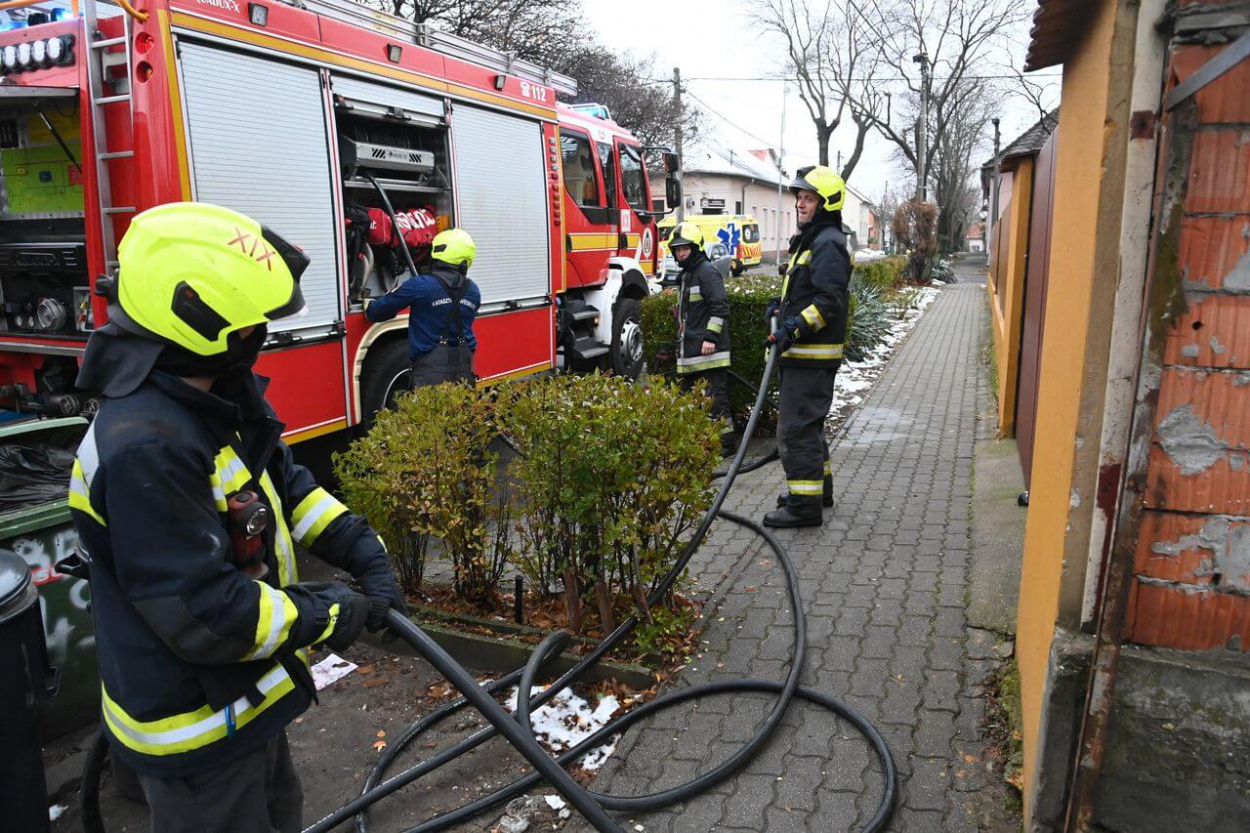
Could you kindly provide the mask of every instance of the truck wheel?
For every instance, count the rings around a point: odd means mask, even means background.
[[[637,299],[625,298],[618,302],[613,312],[612,340],[610,358],[612,370],[618,375],[634,380],[641,374],[644,362],[644,347],[641,323],[641,304]]]
[[[375,415],[382,409],[394,409],[397,395],[409,390],[411,369],[406,338],[393,338],[371,348],[367,354],[360,381],[361,387],[362,427],[366,430],[372,427]]]

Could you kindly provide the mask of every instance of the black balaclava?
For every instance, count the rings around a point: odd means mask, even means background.
[[[228,336],[226,352],[215,356],[200,356],[179,346],[165,345],[155,363],[155,369],[177,376],[194,378],[201,377],[219,378],[241,370],[250,370],[257,360],[267,335],[266,325],[259,325],[245,338],[239,336],[237,331]]]

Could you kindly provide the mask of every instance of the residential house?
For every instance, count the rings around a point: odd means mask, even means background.
[[[1005,320],[995,338],[1037,365],[1036,412],[1016,643],[1022,699],[1026,830],[1243,831],[1250,829],[1250,386],[1250,98],[1250,0],[1037,0],[1025,69],[1061,68],[1063,79],[1059,126],[1033,160],[1034,184],[1029,191],[1003,186],[1010,208],[997,218],[1008,254],[992,291]],[[1036,342],[1010,322],[1011,297],[1024,270],[1023,294],[1041,293]],[[1054,196],[1042,201],[1043,179]]]

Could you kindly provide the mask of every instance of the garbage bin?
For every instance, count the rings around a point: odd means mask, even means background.
[[[49,666],[38,594],[25,561],[13,554],[0,552],[0,707],[0,747],[4,752],[0,757],[0,805],[3,809],[5,829],[37,832],[49,830],[46,786],[34,706],[37,701],[51,698],[56,692],[56,671]]]
[[[68,506],[68,489],[73,456],[89,423],[84,418],[36,419],[0,425],[0,553],[9,552],[25,560],[38,593],[51,664],[60,670],[60,692],[56,698],[38,704],[37,715],[42,740],[47,741],[99,720],[100,689],[87,581],[58,573],[54,564],[73,553],[78,541]]]

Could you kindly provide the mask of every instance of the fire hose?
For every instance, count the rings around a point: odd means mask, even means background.
[[[542,668],[571,637],[566,630],[553,631],[536,649],[525,666],[482,686],[419,626],[392,609],[387,615],[386,626],[434,667],[462,696],[413,723],[380,757],[365,783],[362,794],[306,829],[303,833],[325,833],[355,816],[358,833],[369,833],[368,807],[501,734],[533,766],[535,771],[488,795],[409,829],[406,833],[443,830],[504,803],[546,781],[599,831],[621,831],[607,810],[636,813],[655,811],[693,798],[719,784],[747,764],[775,732],[796,698],[831,711],[863,736],[879,760],[883,775],[882,797],[863,831],[881,831],[892,817],[897,793],[897,771],[885,740],[869,721],[835,698],[799,684],[806,655],[806,622],[796,571],[784,546],[772,533],[755,522],[721,508],[740,470],[765,401],[778,350],[772,347],[743,438],[709,509],[679,558],[650,595],[649,604],[661,603],[683,572],[717,516],[751,530],[764,539],[784,571],[793,618],[794,646],[788,673],[782,682],[758,679],[722,680],[672,691],[610,721],[576,745],[553,758],[536,740],[530,718],[532,711],[554,698],[622,641],[638,623],[636,615],[626,619],[583,658],[537,696],[528,697]],[[625,797],[586,790],[563,768],[646,717],[687,702],[711,696],[760,692],[775,697],[771,710],[753,736],[727,759],[688,782],[648,795]],[[382,778],[401,752],[422,734],[466,706],[473,706],[491,725],[383,782]],[[107,742],[102,732],[89,753],[82,777],[82,819],[86,833],[104,832],[99,806],[100,777],[107,754]],[[509,714],[493,696],[514,685],[519,685],[516,714]]]

